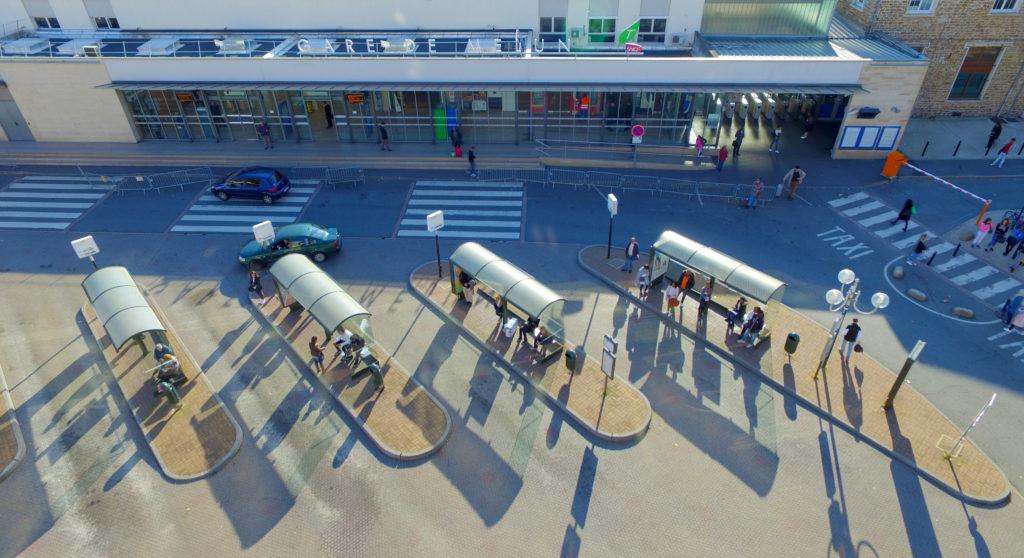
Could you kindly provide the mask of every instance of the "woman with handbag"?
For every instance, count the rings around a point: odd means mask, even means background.
[[[259,305],[262,306],[265,302],[265,297],[260,279],[258,273],[255,271],[250,271],[249,280],[249,285],[248,290],[260,298]]]
[[[994,229],[991,218],[986,218],[979,226],[978,232],[971,242],[971,247],[980,247],[982,243],[990,232]]]
[[[644,264],[640,269],[634,282],[639,290],[639,296],[641,299],[646,297],[649,291],[650,285],[650,272],[649,265]]]
[[[1008,218],[1004,218],[998,225],[996,225],[993,231],[993,236],[986,247],[985,251],[993,251],[995,244],[1005,242],[1007,233],[1009,232],[1010,226],[1010,221]]]
[[[676,307],[680,307],[680,289],[677,282],[673,281],[670,286],[666,290],[666,294],[668,309],[665,313],[666,316],[671,316],[674,320]],[[680,321],[682,317],[682,313],[680,310]]]
[[[904,226],[903,231],[906,231],[912,215],[916,214],[916,207],[911,199],[907,199],[905,202],[896,219],[891,222],[891,225],[895,225],[899,221],[904,221]]]
[[[843,335],[843,341],[840,347],[840,355],[842,358],[844,350],[846,352],[844,359],[848,361],[852,351],[862,352],[859,350],[862,333],[862,330],[858,323],[858,319],[855,317],[850,325],[848,325]]]

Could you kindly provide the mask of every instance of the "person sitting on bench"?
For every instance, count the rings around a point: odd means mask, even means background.
[[[186,382],[186,378],[180,371],[180,367],[176,357],[169,353],[162,356],[160,362],[162,363],[155,373],[157,383],[166,381],[176,385]]]
[[[458,277],[459,283],[463,286],[463,290],[460,291],[458,296],[460,300],[466,300],[466,292],[474,287],[476,283],[475,279],[464,270],[459,270]]]
[[[533,346],[536,350],[538,346],[538,341],[536,333],[540,320],[531,316],[525,322],[521,324],[519,330],[518,343],[522,343],[526,339],[528,335],[532,335],[534,338]]]
[[[157,362],[162,362],[165,355],[173,355],[173,352],[170,347],[171,346],[160,343],[157,343],[154,348],[153,356]]]
[[[347,355],[350,351],[352,336],[351,332],[347,331],[346,329],[342,328],[335,338],[333,344],[336,350],[336,355],[344,351]]]

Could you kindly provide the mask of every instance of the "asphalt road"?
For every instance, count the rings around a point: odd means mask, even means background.
[[[995,510],[965,507],[899,465],[690,342],[632,328],[626,303],[583,274],[574,260],[580,245],[607,241],[608,215],[600,192],[526,186],[520,241],[494,243],[490,247],[569,298],[568,330],[595,354],[604,332],[625,339],[659,339],[657,354],[623,354],[622,368],[651,400],[656,416],[647,437],[629,446],[610,445],[585,436],[502,367],[419,303],[405,288],[410,269],[433,258],[433,241],[394,239],[416,179],[462,179],[453,174],[394,172],[365,187],[315,190],[297,218],[341,225],[346,250],[324,268],[372,312],[379,341],[443,401],[457,427],[441,453],[421,463],[399,464],[379,455],[244,301],[245,277],[233,257],[245,235],[167,233],[199,202],[198,189],[152,196],[108,194],[64,232],[4,232],[0,242],[0,284],[10,303],[0,307],[0,354],[30,449],[25,462],[0,488],[2,555],[57,555],[74,545],[85,555],[204,552],[462,555],[677,555],[683,547],[699,554],[949,555],[1013,556],[1019,546],[1020,500]],[[863,189],[838,185],[800,191],[807,201],[785,202],[755,211],[705,201],[622,193],[614,227],[616,244],[636,235],[643,246],[664,229],[673,229],[787,281],[785,302],[828,324],[823,295],[842,266],[856,270],[866,293],[889,289],[893,305],[862,321],[870,354],[896,370],[918,338],[930,343],[911,374],[912,384],[958,424],[966,425],[994,390],[1001,398],[971,436],[1003,468],[1019,490],[1024,483],[1021,449],[1003,441],[1021,427],[1020,362],[996,325],[968,325],[939,317],[891,292],[882,268],[900,252],[827,205],[828,201]],[[79,283],[91,267],[73,257],[69,241],[93,233],[100,245],[99,264],[125,264],[161,305],[248,434],[238,457],[207,481],[178,485],[164,481],[75,315],[84,300]],[[928,227],[942,230],[961,224],[971,207],[957,198],[936,197],[932,184],[908,181],[868,190],[874,198],[896,209],[907,195],[916,200]],[[949,283],[923,274],[918,280],[946,289],[957,304],[985,306]],[[838,226],[855,238],[838,246],[818,235]],[[462,240],[442,239],[442,256]],[[993,180],[975,187],[1010,188]],[[863,242],[851,255],[838,248]]]

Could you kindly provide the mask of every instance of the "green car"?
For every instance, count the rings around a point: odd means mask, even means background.
[[[318,263],[324,262],[328,254],[341,251],[341,238],[337,229],[325,227],[321,225],[309,223],[295,223],[275,228],[275,242],[262,245],[254,239],[243,246],[238,255],[238,262],[250,269],[266,267],[279,258],[292,253],[305,254]]]

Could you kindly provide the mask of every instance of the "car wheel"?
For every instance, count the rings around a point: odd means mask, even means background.
[[[322,263],[326,260],[326,256],[324,253],[320,252],[314,252],[312,256],[313,261],[318,263]]]
[[[270,195],[266,194],[262,195],[262,200],[264,204],[268,205],[272,204],[274,200],[273,199]]]
[[[229,198],[229,195],[224,191],[217,191],[215,194],[220,200],[225,201]]]

